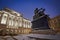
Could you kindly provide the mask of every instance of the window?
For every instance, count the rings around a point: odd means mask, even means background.
[[[20,18],[19,21],[19,27],[22,27],[22,18]]]
[[[18,21],[16,19],[15,24],[15,26],[18,26]]]
[[[7,20],[7,14],[3,14],[1,22],[1,24],[6,24]]]
[[[11,25],[13,26],[14,24],[14,20],[12,18],[11,22],[12,21]]]
[[[14,21],[11,16],[9,19],[9,25],[12,26],[14,25]]]
[[[28,21],[28,28],[30,28],[29,23]]]
[[[11,25],[11,18],[9,18],[9,25]]]
[[[22,27],[22,21],[19,21],[19,27]]]
[[[27,23],[25,21],[25,28],[27,28]]]
[[[25,28],[25,20],[23,23],[23,27]]]

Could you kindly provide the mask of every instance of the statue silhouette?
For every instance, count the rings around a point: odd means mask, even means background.
[[[37,14],[39,10],[38,9],[37,7],[34,11],[35,15]]]

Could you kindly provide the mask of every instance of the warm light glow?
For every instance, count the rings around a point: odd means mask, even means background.
[[[22,27],[22,23],[20,22],[19,26]]]
[[[7,14],[3,14],[2,21],[1,19],[1,24],[6,24],[7,18]]]
[[[14,11],[12,12],[13,14],[16,13],[17,14],[17,16],[16,15],[12,15],[11,13],[5,11],[1,11],[4,12],[5,14],[4,13],[1,21],[1,24],[5,24],[8,23],[9,26],[9,28],[18,28],[18,27],[30,28],[31,25],[27,23],[32,23],[30,21],[22,17],[19,17],[21,14],[18,14],[17,12]],[[8,18],[8,22],[7,22],[7,18]],[[8,15],[9,15],[9,16]],[[8,16],[8,17],[7,16]]]
[[[18,26],[18,24],[16,20],[15,22],[15,26]]]
[[[9,25],[11,25],[11,20],[9,20]]]

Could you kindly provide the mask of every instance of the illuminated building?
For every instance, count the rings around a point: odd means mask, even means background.
[[[28,34],[31,30],[31,21],[25,18],[24,18],[22,14],[12,10],[7,8],[3,8],[5,9],[0,10],[0,31],[4,30],[3,31],[2,33],[9,34],[9,33],[16,34]]]
[[[58,33],[60,33],[60,15],[59,15],[55,17],[50,19],[49,21],[49,25],[51,29],[52,29]]]

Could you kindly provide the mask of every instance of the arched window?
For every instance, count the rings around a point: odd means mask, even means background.
[[[1,22],[1,24],[6,24],[7,20],[7,16],[9,16],[7,14],[3,14]]]

